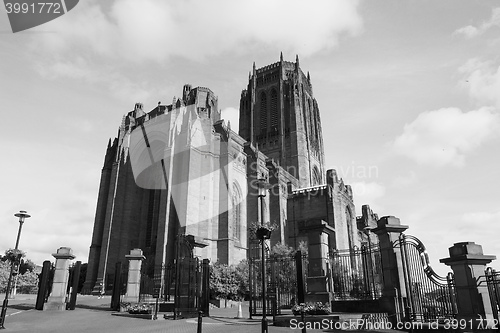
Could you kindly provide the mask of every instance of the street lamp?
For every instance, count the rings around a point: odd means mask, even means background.
[[[264,198],[267,192],[271,186],[266,179],[259,179],[258,183],[258,198],[260,198],[261,213],[260,214],[260,226],[257,228],[256,233],[257,239],[261,240],[262,250],[261,254],[262,260],[261,259],[262,269],[262,291],[263,303],[262,310],[263,308],[262,325],[262,333],[268,333],[268,325],[266,315],[266,276],[265,253],[265,240],[270,239],[272,230],[271,228],[264,225]]]
[[[0,329],[5,329],[4,325],[6,314],[8,304],[8,300],[12,279],[16,258],[11,263],[11,267],[7,285],[6,290],[5,298],[3,302],[2,307],[0,318]],[[15,247],[14,251],[14,255],[17,256],[17,252],[23,223],[24,223],[25,219],[31,217],[26,211],[21,211],[13,215],[19,218],[19,227]]]

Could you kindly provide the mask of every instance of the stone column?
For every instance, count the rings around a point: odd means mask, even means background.
[[[69,261],[75,258],[72,252],[72,249],[67,247],[62,247],[57,250],[57,253],[51,254],[56,258],[55,271],[53,280],[52,291],[48,299],[47,303],[44,304],[43,310],[55,310],[62,311],[66,310],[66,297],[67,287],[69,276]]]
[[[484,278],[486,265],[497,258],[496,256],[483,254],[482,246],[471,242],[461,242],[455,244],[449,248],[450,257],[442,259],[439,261],[450,266],[454,273],[456,289],[458,311],[457,320],[464,319],[468,322],[474,323],[477,326],[485,328],[491,323],[494,318],[488,291]],[[487,321],[482,323],[481,318]]]
[[[389,315],[391,323],[395,326],[397,322],[403,319],[397,317],[397,313],[403,313],[404,307],[403,301],[406,297],[406,290],[404,282],[404,273],[402,264],[401,252],[393,246],[397,244],[400,234],[409,228],[405,225],[401,225],[399,218],[392,216],[385,216],[377,221],[377,228],[371,230],[379,237],[379,244],[381,255],[383,278],[384,283],[382,297],[380,304]]]
[[[333,232],[333,230],[325,221],[319,220],[311,220],[305,222],[303,226],[301,226],[301,232],[307,232],[308,242],[308,250],[309,262],[307,282],[307,293],[305,296],[305,302],[316,302],[318,301],[331,303],[332,299],[332,291],[329,287],[329,274],[328,263],[329,249],[328,238],[329,232]]]
[[[123,302],[135,303],[139,303],[140,285],[140,279],[142,262],[145,258],[141,249],[134,249],[130,251],[130,254],[125,256],[129,261],[127,285],[126,293],[123,299]]]

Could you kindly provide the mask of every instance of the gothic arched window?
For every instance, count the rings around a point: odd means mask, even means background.
[[[233,238],[239,240],[241,240],[241,220],[242,210],[241,212],[242,197],[241,192],[238,185],[235,183],[233,183],[232,199],[233,221],[234,219],[233,228]]]
[[[276,89],[272,89],[271,94],[270,101],[271,121],[271,128],[272,130],[276,130],[278,129],[279,119],[278,108],[277,104],[278,96]]]
[[[318,166],[314,166],[312,172],[312,186],[320,185],[321,183],[321,175],[317,167]]]
[[[260,108],[260,130],[261,134],[263,134],[267,132],[267,97],[265,93],[266,92],[262,92],[260,97],[261,101]]]

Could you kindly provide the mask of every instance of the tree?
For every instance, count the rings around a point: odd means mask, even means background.
[[[248,271],[248,264],[246,260],[242,260],[238,265],[228,265],[217,262],[211,265],[210,274],[210,288],[211,298],[220,299],[226,299],[239,301],[245,298],[249,293],[248,278],[249,280]]]
[[[35,293],[37,289],[38,279],[38,275],[34,272],[36,266],[30,259],[22,259],[26,257],[26,253],[21,250],[9,249],[5,251],[5,255],[0,257],[0,292],[5,293],[12,263],[18,263],[18,270],[13,271],[17,274],[17,289],[19,293]]]

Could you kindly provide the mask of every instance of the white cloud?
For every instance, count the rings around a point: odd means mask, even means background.
[[[418,181],[418,177],[414,171],[410,171],[407,175],[403,175],[397,176],[394,179],[392,185],[396,187],[402,188],[407,187],[414,184]]]
[[[376,182],[366,182],[363,181],[359,182],[354,182],[350,184],[353,192],[354,201],[356,204],[356,213],[361,216],[361,209],[362,205],[367,204],[371,207],[374,212],[380,211],[382,207],[377,204],[377,199],[382,198],[385,194],[385,186],[382,185]]]
[[[359,33],[362,28],[362,20],[358,12],[358,1],[344,0],[335,1],[321,0],[311,2],[283,0],[267,1],[243,1],[221,0],[208,1],[196,0],[189,1],[124,0],[112,2],[109,12],[103,10],[103,4],[96,2],[82,3],[64,17],[46,24],[43,28],[56,32],[37,37],[38,46],[51,52],[78,51],[113,57],[119,56],[133,62],[152,60],[161,62],[170,56],[179,56],[199,60],[211,55],[216,55],[224,52],[239,53],[255,50],[257,46],[271,46],[306,56],[337,45],[339,36],[344,33],[353,34]]]
[[[500,108],[500,64],[498,67],[490,62],[482,62],[477,59],[471,59],[458,70],[465,75],[465,77],[461,85],[467,89],[470,96],[479,102],[484,104],[495,105]]]
[[[457,108],[444,108],[439,110],[423,112],[411,123],[405,125],[403,133],[393,141],[392,145],[395,151],[414,160],[420,164],[438,166],[463,166],[465,162],[465,154],[475,149],[497,133],[500,127],[500,115],[496,113],[490,108],[482,108],[478,110],[463,112]]]
[[[152,87],[148,84],[144,82],[136,82],[111,69],[103,69],[99,68],[80,56],[70,60],[65,60],[55,61],[50,64],[46,64],[38,63],[36,68],[40,75],[48,79],[69,78],[83,80],[92,84],[98,83],[108,88],[113,95],[119,99],[133,100],[138,102],[150,99],[155,94],[159,95],[158,88]]]
[[[221,118],[225,120],[227,125],[228,122],[230,122],[231,130],[237,133],[238,133],[239,129],[239,110],[235,108],[231,107],[227,107],[221,111]]]
[[[483,34],[490,29],[494,27],[500,27],[500,7],[493,9],[491,18],[480,25],[476,27],[471,25],[467,26],[458,29],[453,33],[458,34],[463,34],[467,38],[473,38],[479,36]]]
[[[500,225],[500,211],[496,212],[477,212],[467,213],[463,215],[462,220],[464,222],[468,224],[484,225]]]

